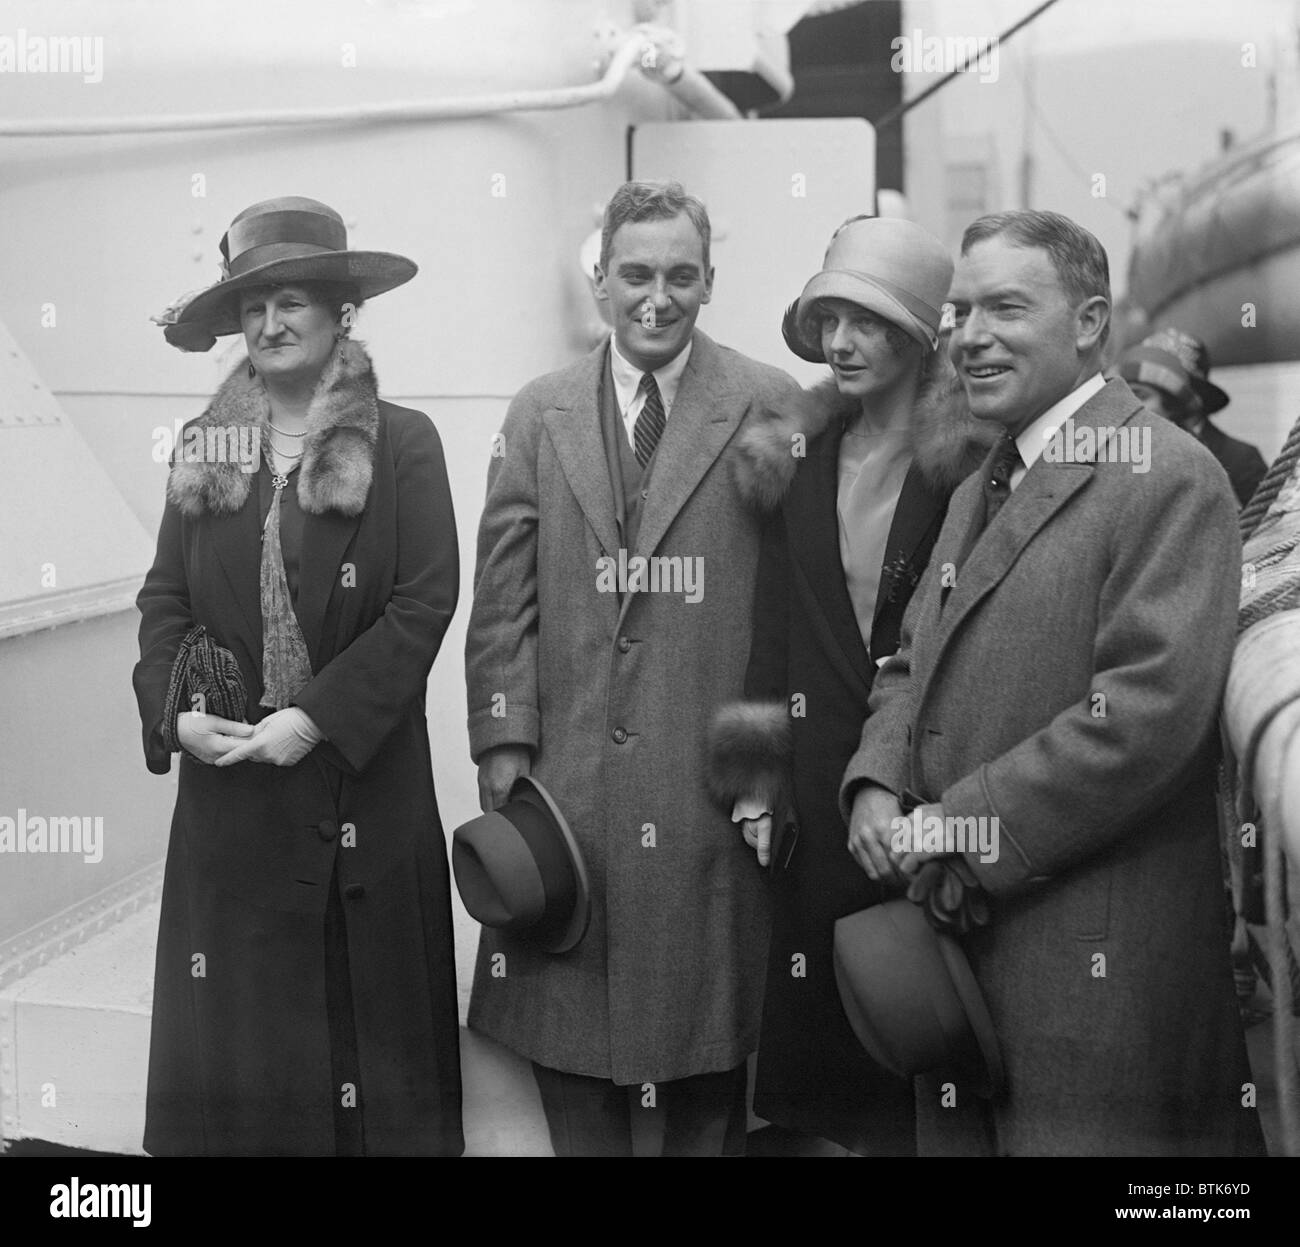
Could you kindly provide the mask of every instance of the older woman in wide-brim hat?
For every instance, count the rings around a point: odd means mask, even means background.
[[[168,341],[185,350],[207,350],[220,336],[242,334],[247,351],[175,448],[154,564],[139,595],[141,657],[134,674],[148,769],[164,774],[180,752],[178,793],[169,842],[156,963],[145,1146],[153,1154],[455,1154],[463,1150],[457,1016],[447,860],[432,776],[424,705],[426,679],[457,602],[458,554],[448,481],[439,436],[425,415],[382,401],[369,356],[348,333],[361,302],[410,281],[417,267],[403,256],[349,250],[342,218],[317,200],[286,198],[255,204],[237,216],[222,241],[223,279],[162,317]]]
[[[772,867],[774,922],[758,1061],[755,1112],[797,1136],[815,1136],[863,1154],[914,1152],[911,1085],[874,1064],[852,1032],[837,993],[832,961],[834,921],[878,902],[887,894],[851,857],[836,798],[845,767],[857,746],[875,669],[898,648],[902,617],[938,534],[952,489],[982,458],[986,440],[966,412],[940,342],[941,314],[954,267],[945,247],[923,228],[902,219],[854,218],[835,231],[821,267],[786,313],[782,331],[791,350],[805,360],[829,364],[832,374],[792,410],[768,412],[740,446],[739,467],[744,491],[767,516],[754,605],[754,637],[743,705],[726,708],[715,725],[712,760],[715,794],[731,807],[760,863]]]

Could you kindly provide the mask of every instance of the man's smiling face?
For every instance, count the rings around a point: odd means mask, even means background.
[[[958,261],[950,297],[954,310],[954,327],[949,344],[950,357],[963,382],[973,416],[994,421],[1017,433],[1072,390],[1096,368],[1092,358],[1106,322],[1105,299],[1097,298],[1075,305],[1063,288],[1049,252],[1039,247],[1023,247],[1000,235],[975,243]]]
[[[690,340],[699,310],[711,297],[713,269],[705,269],[703,239],[687,215],[680,214],[671,218],[629,222],[619,227],[611,239],[607,266],[596,270],[596,297],[609,301],[616,342],[623,357],[644,371],[654,371],[677,357]]]

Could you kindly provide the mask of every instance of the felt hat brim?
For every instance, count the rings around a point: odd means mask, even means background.
[[[905,332],[928,350],[934,350],[937,340],[937,331],[933,340],[918,324],[917,319],[897,299],[875,284],[865,275],[844,270],[823,270],[810,278],[797,302],[796,323],[800,338],[808,353],[801,356],[814,362],[826,362],[820,343],[820,333],[814,333],[812,322],[818,301],[840,299],[864,308]]]
[[[1191,386],[1201,399],[1205,415],[1211,415],[1221,410],[1229,404],[1230,400],[1229,395],[1219,387],[1208,380],[1194,375],[1191,379]]]
[[[346,282],[357,286],[360,299],[370,299],[412,280],[419,268],[411,259],[393,253],[369,251],[315,251],[309,254],[290,254],[271,259],[233,277],[227,278],[201,291],[189,300],[176,318],[176,325],[191,326],[218,337],[240,332],[242,327],[233,296],[246,289],[311,281]]]
[[[1005,1087],[1005,1073],[994,1028],[981,992],[962,949],[951,937],[935,931],[913,902],[901,897],[836,920],[834,970],[845,1018],[870,1057],[899,1077],[913,1077],[933,1069],[960,1068],[972,1078],[972,1093],[987,1099],[996,1095]],[[877,961],[864,954],[864,940],[877,953]]]
[[[585,934],[591,918],[591,896],[590,883],[582,852],[568,823],[550,794],[540,782],[531,776],[520,776],[511,789],[510,799],[533,797],[541,801],[560,830],[571,860],[577,892],[571,919],[560,937],[546,946],[548,951],[555,953],[567,952],[578,944]]]

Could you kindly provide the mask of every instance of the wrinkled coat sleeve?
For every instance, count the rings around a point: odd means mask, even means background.
[[[366,768],[384,741],[408,711],[413,694],[427,678],[455,609],[459,585],[459,558],[450,490],[441,442],[432,422],[424,418],[392,422],[395,466],[398,545],[397,570],[392,595],[381,617],[320,670],[294,700],[306,711],[347,766],[358,774]]]
[[[1225,478],[1210,482],[1199,462],[1191,457],[1175,461],[1159,480],[1134,484],[1109,526],[1110,569],[1101,587],[1090,694],[1001,756],[954,783],[941,797],[945,814],[997,818],[1003,850],[996,862],[982,863],[974,853],[967,858],[985,888],[995,895],[1012,894],[1026,884],[1055,876],[1140,827],[1142,813],[1170,799],[1187,778],[1186,763],[1213,730],[1233,649],[1241,556],[1234,501]]]
[[[154,562],[136,599],[136,604],[141,613],[139,632],[140,659],[133,671],[133,684],[141,717],[146,765],[151,772],[165,775],[171,768],[171,754],[163,740],[161,724],[172,667],[182,639],[193,626],[189,589],[181,543],[181,515],[170,499],[166,503],[160,527]]]
[[[911,726],[915,716],[916,692],[912,672],[914,630],[930,592],[937,592],[938,578],[931,569],[922,579],[906,609],[901,625],[899,649],[879,667],[872,684],[867,713],[858,750],[849,761],[840,789],[840,811],[847,825],[851,820],[852,806],[857,790],[865,784],[879,785],[900,797],[909,784],[910,768]]]
[[[512,401],[489,466],[485,504],[479,528],[473,605],[467,632],[466,665],[469,737],[472,757],[477,763],[485,751],[505,744],[536,748],[539,741],[538,650],[538,450],[541,433],[541,404],[527,386]]]

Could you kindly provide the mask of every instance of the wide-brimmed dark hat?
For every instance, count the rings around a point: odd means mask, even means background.
[[[591,913],[589,881],[581,851],[566,820],[545,788],[531,776],[517,778],[505,804],[464,824],[453,832],[452,864],[457,886],[468,913],[479,922],[540,945],[549,952],[562,953],[574,947],[584,936]]]
[[[348,250],[345,222],[337,212],[317,200],[300,197],[281,197],[254,204],[237,215],[221,241],[223,279],[169,309],[160,320],[169,342],[188,350],[203,349],[204,334],[214,337],[240,332],[241,324],[233,295],[250,287],[312,281],[342,282],[356,286],[361,299],[368,299],[408,282],[419,269],[409,258],[386,252]]]
[[[1230,401],[1228,394],[1209,380],[1210,362],[1208,348],[1201,340],[1183,331],[1168,326],[1149,336],[1120,356],[1118,372],[1124,380],[1152,386],[1170,395],[1183,406],[1191,395],[1197,396],[1206,415],[1222,410]]]
[[[834,932],[834,971],[842,1005],[855,1035],[875,1062],[902,1078],[937,1070],[969,1074],[974,1093],[986,1098],[998,1094],[1005,1082],[997,1036],[979,987],[960,944],[932,928],[919,905],[901,897],[836,920]]]

